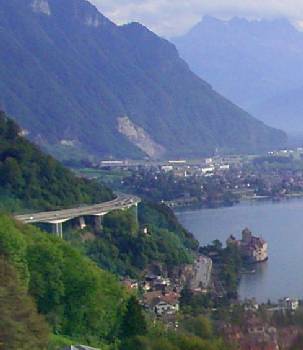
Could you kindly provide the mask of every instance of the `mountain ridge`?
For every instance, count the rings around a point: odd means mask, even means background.
[[[201,77],[208,80],[217,90],[242,107],[266,123],[290,132],[301,128],[303,134],[303,129],[300,125],[300,115],[290,102],[286,107],[284,102],[291,92],[302,88],[303,71],[301,67],[303,56],[303,34],[288,20],[282,17],[274,20],[248,20],[244,18],[233,18],[229,20],[222,20],[207,16],[199,23],[183,36],[172,39],[183,57],[189,64],[193,71]],[[294,105],[299,104],[299,100],[294,98]],[[303,112],[303,103],[299,110]]]
[[[193,74],[186,63],[180,58],[174,45],[156,35],[140,24],[133,23],[119,27],[105,17],[89,2],[82,0],[13,0],[8,4],[5,0],[0,0],[1,12],[0,52],[1,104],[21,125],[35,142],[53,152],[57,147],[59,155],[73,153],[111,158],[142,158],[151,156],[131,138],[119,128],[119,118],[129,118],[136,130],[143,130],[139,138],[147,136],[164,151],[154,157],[195,157],[214,153],[216,149],[226,152],[256,153],[282,146],[287,141],[284,134],[261,123],[215,92],[210,85]]]

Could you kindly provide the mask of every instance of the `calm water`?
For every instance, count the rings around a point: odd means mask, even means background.
[[[269,244],[269,261],[263,264],[258,265],[256,273],[252,275],[243,275],[240,283],[239,292],[241,298],[254,297],[260,302],[270,300],[275,301],[285,296],[303,298],[303,199],[295,199],[276,203],[270,202],[263,202],[243,203],[234,207],[228,208],[193,210],[178,212],[177,216],[182,224],[195,235],[202,245],[208,244],[215,239],[219,239],[224,242],[231,233],[240,238],[242,229],[248,227],[256,234],[262,236]]]

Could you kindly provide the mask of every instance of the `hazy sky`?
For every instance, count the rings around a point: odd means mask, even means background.
[[[145,25],[157,33],[168,37],[180,34],[188,30],[206,14],[224,18],[228,18],[234,16],[239,16],[251,18],[265,18],[286,17],[295,22],[303,20],[303,0],[89,0],[93,3],[107,16],[115,22],[120,24],[132,21],[138,21]]]

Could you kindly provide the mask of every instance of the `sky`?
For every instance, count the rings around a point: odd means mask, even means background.
[[[297,25],[303,25],[303,0],[89,0],[105,15],[118,24],[122,24],[134,21],[140,22],[158,34],[168,38],[180,35],[186,32],[197,23],[199,22],[204,15],[211,15],[220,18],[230,18],[236,16],[252,19],[257,19],[264,18],[268,19],[285,17]]]

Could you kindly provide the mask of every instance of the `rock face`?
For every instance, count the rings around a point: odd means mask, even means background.
[[[198,157],[216,152],[254,153],[283,146],[286,138],[284,133],[266,126],[215,92],[211,86],[191,72],[186,63],[180,58],[176,49],[171,43],[157,36],[136,22],[125,26],[117,26],[101,14],[88,1],[80,0],[0,0],[0,84],[1,88],[0,105],[21,124],[22,129],[29,130],[31,138],[58,156],[58,148],[62,147],[61,140],[77,140],[77,146],[83,154],[106,158],[181,157]],[[65,147],[64,152],[75,151],[75,147]],[[126,115],[128,119],[120,118]]]
[[[164,155],[165,151],[164,147],[158,144],[146,133],[144,129],[136,125],[127,117],[123,117],[118,119],[118,129],[120,133],[127,137],[129,141],[139,148],[146,154],[151,158],[154,159],[160,158]]]

